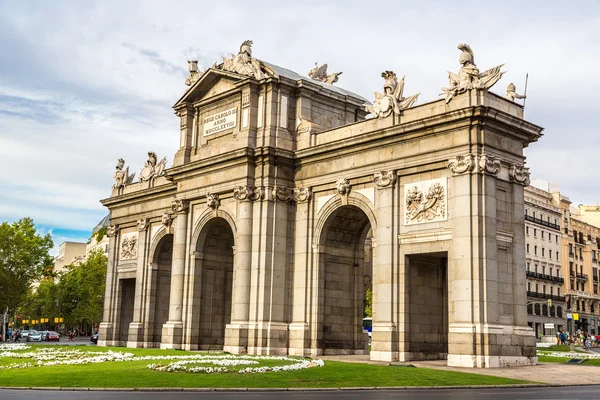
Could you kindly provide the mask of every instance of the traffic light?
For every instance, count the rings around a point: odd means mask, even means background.
[[[547,304],[548,302],[548,307],[552,307],[552,300],[550,299],[548,299]]]

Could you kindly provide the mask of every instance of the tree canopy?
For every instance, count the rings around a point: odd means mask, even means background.
[[[26,296],[33,281],[38,279],[53,266],[53,258],[48,254],[53,245],[50,234],[39,235],[31,218],[24,218],[11,224],[6,222],[0,224],[0,308],[3,312],[6,308],[14,309],[21,303]]]

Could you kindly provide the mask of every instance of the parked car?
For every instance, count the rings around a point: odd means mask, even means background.
[[[98,333],[96,333],[91,336],[90,341],[95,344],[97,344],[98,340]]]
[[[54,341],[58,342],[60,339],[60,337],[58,333],[54,331],[48,331],[45,337],[45,340],[48,341]]]
[[[43,332],[35,331],[30,331],[27,341],[34,342],[42,342],[44,339],[44,334]]]
[[[30,332],[29,330],[21,330],[21,338],[24,339],[26,340],[24,341],[28,341],[28,339]]]

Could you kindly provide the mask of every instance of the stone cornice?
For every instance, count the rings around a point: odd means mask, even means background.
[[[177,189],[176,185],[170,183],[166,185],[157,186],[129,193],[100,200],[101,204],[110,208],[115,206],[121,203],[134,204],[137,202],[146,202],[161,197],[167,196],[172,194],[171,192],[175,193]]]

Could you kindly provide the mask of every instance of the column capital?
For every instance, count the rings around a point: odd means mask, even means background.
[[[515,164],[514,163],[510,165],[509,172],[509,178],[511,182],[515,182],[524,186],[528,186],[530,182],[530,177],[529,168],[523,165]]]
[[[377,172],[374,176],[374,182],[377,189],[392,188],[395,184],[397,179],[393,170],[384,170]]]
[[[147,218],[143,219],[138,220],[136,224],[139,231],[145,231],[148,229],[149,225],[149,219]]]
[[[106,234],[109,237],[113,237],[117,235],[119,231],[119,226],[117,225],[111,225],[107,227]]]
[[[264,197],[264,187],[243,186],[239,186],[234,189],[234,198],[239,201],[249,200],[250,201],[262,200]]]
[[[473,154],[469,153],[468,154],[460,155],[456,156],[455,158],[448,161],[448,167],[455,175],[472,172],[475,168],[475,158]]]
[[[171,207],[173,212],[177,214],[184,214],[188,212],[189,208],[189,201],[181,199],[173,199],[172,202]]]

